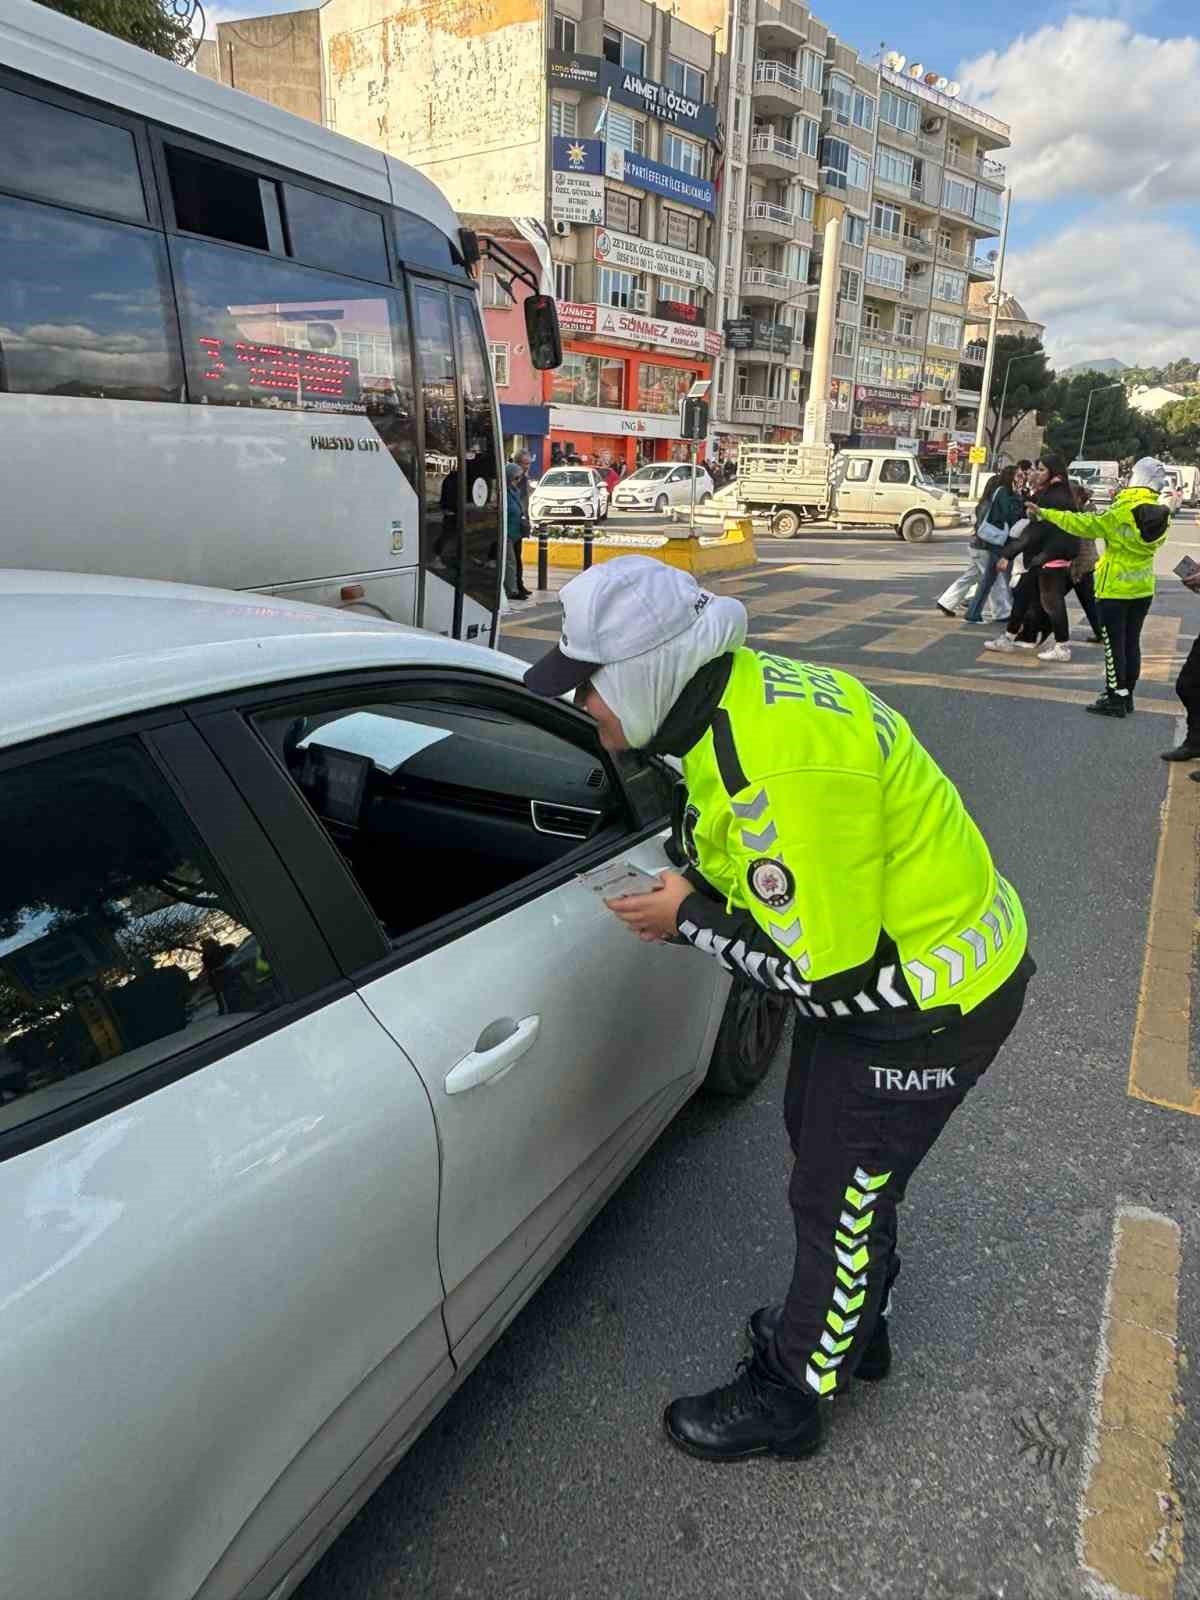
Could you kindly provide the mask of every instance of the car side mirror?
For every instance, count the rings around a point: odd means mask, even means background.
[[[561,335],[555,300],[550,295],[538,294],[528,296],[524,302],[524,317],[531,364],[536,370],[551,370],[561,366],[563,357]]]

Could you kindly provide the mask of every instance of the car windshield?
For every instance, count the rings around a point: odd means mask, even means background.
[[[545,488],[584,488],[589,487],[590,482],[588,473],[583,470],[552,470],[544,475],[538,487]]]
[[[1080,466],[1074,469],[1073,474],[1083,483],[1089,483],[1100,477],[1100,468],[1093,466]]]
[[[647,481],[653,481],[663,479],[674,469],[673,464],[666,464],[643,467],[632,474],[628,482]]]

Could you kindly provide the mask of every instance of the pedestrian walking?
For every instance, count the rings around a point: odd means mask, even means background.
[[[1135,463],[1128,488],[1119,493],[1105,512],[1091,515],[1042,507],[1037,514],[1065,535],[1102,541],[1105,547],[1095,571],[1095,589],[1105,648],[1106,684],[1103,692],[1087,711],[1119,719],[1134,711],[1134,696],[1141,669],[1140,636],[1155,593],[1154,554],[1167,538],[1170,513],[1159,497],[1167,482],[1164,465],[1154,457],[1144,457]]]
[[[532,597],[523,580],[523,540],[529,530],[527,511],[522,504],[520,488],[522,472],[519,462],[513,461],[506,466],[506,535],[508,555],[504,570],[504,587],[507,598],[511,600],[526,600]]]
[[[989,566],[988,551],[994,548],[997,558],[1006,539],[1008,528],[1024,515],[1023,505],[1012,489],[1014,469],[1006,468],[989,480],[978,500],[974,518],[974,533],[969,544],[966,566],[936,600],[937,609],[950,618],[978,592]],[[997,519],[1011,515],[1011,522],[993,520],[993,512]]]
[[[897,1211],[908,1182],[962,1100],[995,1058],[1019,1017],[1031,973],[1024,911],[955,790],[898,713],[844,671],[744,648],[747,614],[740,601],[704,592],[688,574],[634,555],[592,569],[563,586],[563,638],[525,674],[528,688],[550,697],[572,691],[609,751],[639,749],[680,758],[687,791],[683,836],[690,864],[685,873],[663,872],[656,891],[615,901],[611,909],[642,940],[681,939],[717,960],[739,979],[793,998],[797,1015],[783,1112],[796,1163],[788,1194],[797,1236],[794,1274],[783,1302],[753,1312],[749,1324],[753,1355],[730,1384],[671,1402],[663,1419],[669,1438],[690,1454],[723,1462],[763,1454],[800,1458],[819,1449],[828,1427],[829,1401],[852,1377],[885,1378],[892,1358],[887,1316],[889,1290],[898,1270]]]
[[[1004,547],[998,567],[1008,571],[1016,557],[1023,554],[1026,568],[1013,593],[1013,605],[1005,632],[985,644],[988,651],[1011,652],[1019,647],[1033,648],[1032,642],[1019,637],[1033,607],[1040,604],[1054,633],[1054,643],[1044,645],[1038,652],[1039,659],[1063,662],[1070,660],[1069,628],[1064,597],[1070,582],[1070,564],[1078,552],[1078,541],[1043,519],[1041,510],[1049,508],[1075,513],[1066,460],[1056,452],[1044,452],[1033,472],[1034,498],[1026,504],[1030,522],[1021,534]]]
[[[1161,754],[1166,761],[1181,761],[1200,760],[1200,634],[1198,634],[1176,681],[1176,692],[1185,709],[1187,720],[1185,736],[1179,745]],[[1200,569],[1181,579],[1186,588],[1195,593],[1200,593]],[[1200,771],[1188,775],[1195,781],[1200,782]]]
[[[992,478],[985,492],[986,509],[983,521],[977,524],[976,543],[982,562],[978,580],[964,620],[971,625],[986,620],[1006,620],[1011,613],[1012,601],[1007,582],[1007,574],[999,568],[1002,551],[1009,538],[1018,536],[1018,529],[1025,516],[1024,505],[1015,491],[1016,467],[1008,466]],[[983,613],[997,584],[1002,587],[992,616],[985,618]]]
[[[606,486],[611,497],[621,479],[621,472],[614,462],[610,462],[603,475]]]
[[[1080,550],[1073,560],[1070,567],[1071,584],[1088,621],[1091,632],[1090,643],[1104,644],[1095,592],[1094,574],[1099,557],[1096,541],[1084,538],[1080,543]],[[1091,513],[1096,510],[1088,486],[1072,478],[1071,483],[1077,510],[1083,513]]]

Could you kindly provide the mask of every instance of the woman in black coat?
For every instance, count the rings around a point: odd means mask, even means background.
[[[1069,626],[1064,598],[1071,584],[1070,563],[1079,553],[1080,541],[1036,517],[1037,506],[1060,510],[1076,509],[1066,461],[1057,452],[1044,452],[1033,472],[1033,494],[1029,507],[1030,521],[1020,537],[1005,544],[998,566],[1004,571],[1020,553],[1024,555],[1026,569],[1014,591],[1012,610],[1004,633],[987,643],[988,650],[1011,652],[1018,648],[1018,637],[1032,607],[1040,604],[1053,630],[1054,640],[1038,652],[1040,660],[1069,661]]]

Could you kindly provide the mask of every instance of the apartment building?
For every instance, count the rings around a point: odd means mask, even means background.
[[[970,286],[995,276],[986,242],[1001,229],[1005,171],[994,155],[1009,144],[1008,126],[940,88],[936,73],[867,61],[794,0],[732,0],[730,65],[724,102],[728,127],[718,309],[725,340],[715,386],[713,427],[718,455],[732,454],[741,438],[798,439],[808,388],[824,215],[834,201],[844,207],[830,398],[834,442],[902,447],[928,459],[944,457],[951,444],[972,442],[978,397],[960,385],[961,364],[975,362],[977,350],[963,351]]]
[[[219,25],[216,46],[198,63],[201,70],[295,109],[417,166],[437,182],[461,215],[492,218],[510,246],[514,221],[522,238],[537,240],[544,276],[553,278],[564,331],[565,363],[545,378],[546,462],[562,454],[626,466],[684,455],[677,403],[696,379],[710,379],[721,336],[714,329],[720,132],[716,102],[721,77],[717,41],[725,0],[686,0],[668,10],[642,0],[429,0],[398,12],[383,0],[327,0],[318,9]],[[481,288],[505,433],[538,451],[519,320],[485,273]]]

